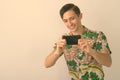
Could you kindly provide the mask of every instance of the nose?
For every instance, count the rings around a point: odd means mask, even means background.
[[[68,24],[70,27],[72,24],[72,23],[69,19]]]

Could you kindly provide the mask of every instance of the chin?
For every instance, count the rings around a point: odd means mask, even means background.
[[[74,30],[69,30],[72,32],[76,32],[76,29],[72,29]]]
[[[70,31],[72,34],[76,32],[72,30],[73,31]]]

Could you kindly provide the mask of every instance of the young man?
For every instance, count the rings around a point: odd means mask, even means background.
[[[82,38],[78,39],[78,44],[72,45],[68,45],[66,39],[62,39],[58,40],[58,41],[55,46],[53,51],[47,57],[45,61],[45,65],[46,67],[50,67],[54,65],[58,58],[63,54],[64,54],[66,62],[68,67],[69,73],[71,77],[71,80],[104,80],[104,73],[102,67],[103,66],[105,66],[110,67],[112,63],[111,54],[110,56],[111,52],[110,49],[108,45],[106,37],[103,32],[99,31],[100,32],[90,30],[83,25],[82,25],[81,21],[82,17],[82,13],[81,13],[79,8],[75,5],[71,3],[70,4],[66,4],[62,7],[60,11],[60,15],[64,23],[69,30],[70,31],[66,36],[80,35],[81,37]]]

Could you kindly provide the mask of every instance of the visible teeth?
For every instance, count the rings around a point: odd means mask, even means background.
[[[72,29],[75,27],[70,27]]]

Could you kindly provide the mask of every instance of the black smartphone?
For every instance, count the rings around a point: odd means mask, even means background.
[[[67,45],[77,45],[78,43],[78,39],[82,38],[81,37],[80,35],[71,35],[67,36],[62,36],[62,39],[65,39],[67,43]]]

